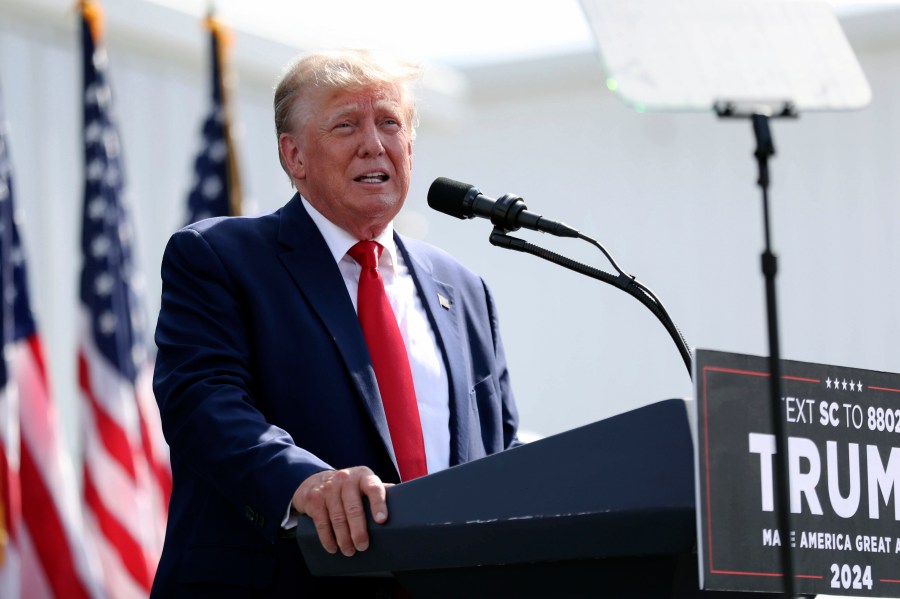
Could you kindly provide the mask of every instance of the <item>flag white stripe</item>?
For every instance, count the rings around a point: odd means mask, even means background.
[[[6,598],[9,597],[14,598],[21,597],[20,584],[20,577],[21,565],[17,547],[10,541],[5,548],[4,564],[0,568],[0,597]]]
[[[0,390],[0,442],[2,442],[10,478],[18,478],[20,449],[20,435],[18,409],[19,394],[12,378],[8,377],[6,386]],[[3,506],[6,520],[10,523],[10,529],[6,530],[8,537],[6,549],[6,561],[0,569],[0,596],[15,598],[20,597],[20,579],[21,561],[16,544],[16,532],[13,528],[19,528],[21,524],[21,514],[15,510],[19,498],[10,496],[10,502]],[[11,345],[0,348],[3,354],[0,358],[6,360],[11,350]],[[12,495],[16,490],[11,488],[2,490],[7,494]],[[5,488],[11,482],[5,479],[2,483]]]
[[[110,598],[119,599],[147,599],[147,591],[134,581],[127,570],[122,564],[116,551],[105,539],[104,535],[97,525],[92,515],[88,513],[86,520],[86,525],[91,535],[98,539],[97,546],[101,561],[104,565],[103,572],[104,586]]]

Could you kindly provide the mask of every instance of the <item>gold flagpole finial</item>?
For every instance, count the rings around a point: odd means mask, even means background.
[[[76,6],[78,11],[82,14],[83,18],[87,21],[91,31],[91,36],[95,43],[100,39],[103,33],[103,10],[99,3],[92,0],[79,0]]]
[[[231,30],[227,27],[211,12],[204,18],[203,24],[205,29],[215,35],[219,48],[220,55],[224,50],[230,50],[233,45],[233,36]]]
[[[230,93],[232,85],[230,85],[231,80],[227,57],[234,43],[234,38],[231,30],[215,17],[215,9],[214,2],[210,1],[208,14],[204,21],[204,26],[215,37],[217,50],[214,58],[220,71],[220,90],[223,106],[226,116],[224,125],[225,131],[225,141],[228,149],[227,154],[228,192],[229,214],[234,215],[241,215],[242,197],[239,172],[237,161],[235,144],[232,135],[232,130],[229,115],[231,111]]]

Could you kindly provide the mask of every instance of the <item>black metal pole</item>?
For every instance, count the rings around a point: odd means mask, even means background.
[[[768,191],[769,182],[768,169],[768,158],[775,154],[769,124],[769,116],[754,113],[752,120],[757,146],[755,153],[759,169],[758,184],[762,191],[765,244],[762,260],[762,270],[765,280],[769,345],[770,401],[772,424],[778,458],[775,465],[776,495],[775,506],[781,540],[780,554],[783,577],[783,589],[786,596],[794,597],[794,580],[791,545],[790,505],[787,442],[781,407],[781,376],[776,294],[777,259],[771,248],[770,217]]]

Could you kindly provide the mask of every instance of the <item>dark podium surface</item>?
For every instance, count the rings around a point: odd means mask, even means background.
[[[378,526],[369,516],[370,548],[349,558],[322,550],[311,519],[301,518],[296,537],[311,573],[322,576],[394,575],[413,597],[594,597],[599,596],[712,597],[723,593],[698,592],[695,546],[694,457],[685,401],[667,400],[389,488],[390,522]]]

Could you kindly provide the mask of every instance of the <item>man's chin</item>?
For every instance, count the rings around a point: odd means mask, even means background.
[[[360,217],[369,220],[383,220],[386,225],[390,221],[398,214],[404,203],[403,199],[398,199],[397,195],[385,195],[370,195],[362,198],[358,204]]]

